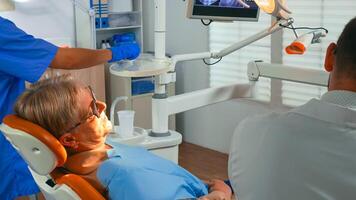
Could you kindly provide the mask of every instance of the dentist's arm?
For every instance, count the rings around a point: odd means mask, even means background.
[[[55,57],[52,61],[50,65],[51,68],[64,69],[82,69],[101,64],[108,62],[113,62],[118,61],[124,59],[134,59],[138,56],[140,52],[140,47],[136,44],[124,44],[119,46],[113,47],[109,49],[96,50],[79,48],[59,48]]]

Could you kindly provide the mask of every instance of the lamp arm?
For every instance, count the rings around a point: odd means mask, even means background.
[[[171,71],[175,71],[175,68],[177,63],[182,61],[195,60],[201,59],[216,58],[220,58],[225,56],[246,46],[267,36],[272,34],[277,31],[282,29],[290,25],[294,22],[293,18],[290,18],[285,20],[283,19],[279,20],[279,21],[270,27],[241,41],[238,42],[216,53],[212,52],[193,53],[191,54],[184,54],[172,56],[172,58]]]
[[[279,4],[279,5],[281,8],[283,10],[289,14],[292,14],[291,10],[289,10],[289,8],[284,4]]]
[[[213,53],[212,56],[214,58],[220,58],[225,56],[246,46],[265,37],[270,35],[279,30],[283,29],[283,26],[288,26],[290,25],[295,21],[291,18],[290,18],[286,20],[283,19],[279,21],[273,25],[271,27],[264,30],[245,39],[234,44],[224,49],[217,53]]]
[[[225,86],[209,88],[179,95],[174,96],[166,98],[152,98],[152,131],[150,134],[151,136],[160,137],[169,135],[169,130],[168,123],[170,115],[198,108],[233,99],[238,98],[248,98],[252,96],[250,90],[251,86],[248,84],[234,84]]]
[[[248,68],[247,73],[250,81],[257,81],[261,77],[271,78],[307,84],[327,87],[328,84],[329,74],[325,71],[306,68],[303,68],[278,64],[265,63],[261,61],[253,61],[248,64]]]
[[[172,62],[171,67],[172,67],[171,71],[175,71],[175,67],[178,62],[192,60],[197,60],[207,58],[212,58],[213,54],[212,52],[202,52],[200,53],[196,53],[184,54],[176,55],[172,56],[171,60]]]

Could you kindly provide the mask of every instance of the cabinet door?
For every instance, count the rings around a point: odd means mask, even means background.
[[[88,6],[83,9],[82,10],[81,6],[75,6],[74,10],[75,12],[75,23],[76,43],[76,47],[85,48],[91,48],[95,49],[96,47],[96,42],[95,44],[96,39],[95,28],[95,21],[94,17],[90,16],[88,12],[85,9],[90,9],[89,4],[90,6],[89,0],[80,0],[81,5]]]
[[[68,70],[52,69],[51,68],[49,72],[45,72],[51,77],[56,76],[63,74],[71,74],[75,79],[79,80],[85,84],[90,85],[95,93],[98,100],[105,102],[105,84],[104,69],[104,65],[98,65],[93,67],[85,69],[77,70]]]
[[[143,128],[148,129],[152,128],[152,119],[151,115],[152,111],[152,98],[149,94],[148,96],[134,97],[132,99],[132,108],[135,112],[135,126]]]

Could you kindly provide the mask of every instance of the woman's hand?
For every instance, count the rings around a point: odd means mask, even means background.
[[[213,191],[208,194],[204,196],[199,198],[198,200],[231,200],[231,195],[228,197],[224,192],[218,191]]]
[[[209,194],[198,199],[202,200],[231,200],[232,192],[229,186],[226,184],[221,180],[214,179],[207,182],[207,183],[209,187]]]

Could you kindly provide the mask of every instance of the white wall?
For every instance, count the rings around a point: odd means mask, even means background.
[[[15,11],[0,12],[1,16],[9,19],[26,32],[36,37],[48,39],[52,42],[59,44],[64,43],[69,43],[74,44],[74,26],[73,11],[72,4],[70,0],[29,0],[28,2],[18,3],[15,4]]]
[[[244,100],[234,100],[225,102],[186,112],[177,116],[177,128],[183,135],[185,141],[227,153],[229,150],[230,140],[233,132],[236,126],[240,121],[248,116],[270,112],[272,111],[268,105],[251,102]],[[174,55],[175,54],[197,52],[207,51],[209,49],[208,44],[208,28],[203,26],[199,20],[190,20],[186,18],[186,2],[179,0],[171,1],[167,0],[167,52]],[[204,65],[202,61],[190,61],[179,64],[177,70],[177,81],[176,83],[177,93],[182,93],[204,88],[208,87],[209,75],[209,71],[208,67]],[[145,50],[153,50],[153,26],[154,16],[153,1],[144,1],[144,36]],[[243,68],[248,66],[239,66]]]

